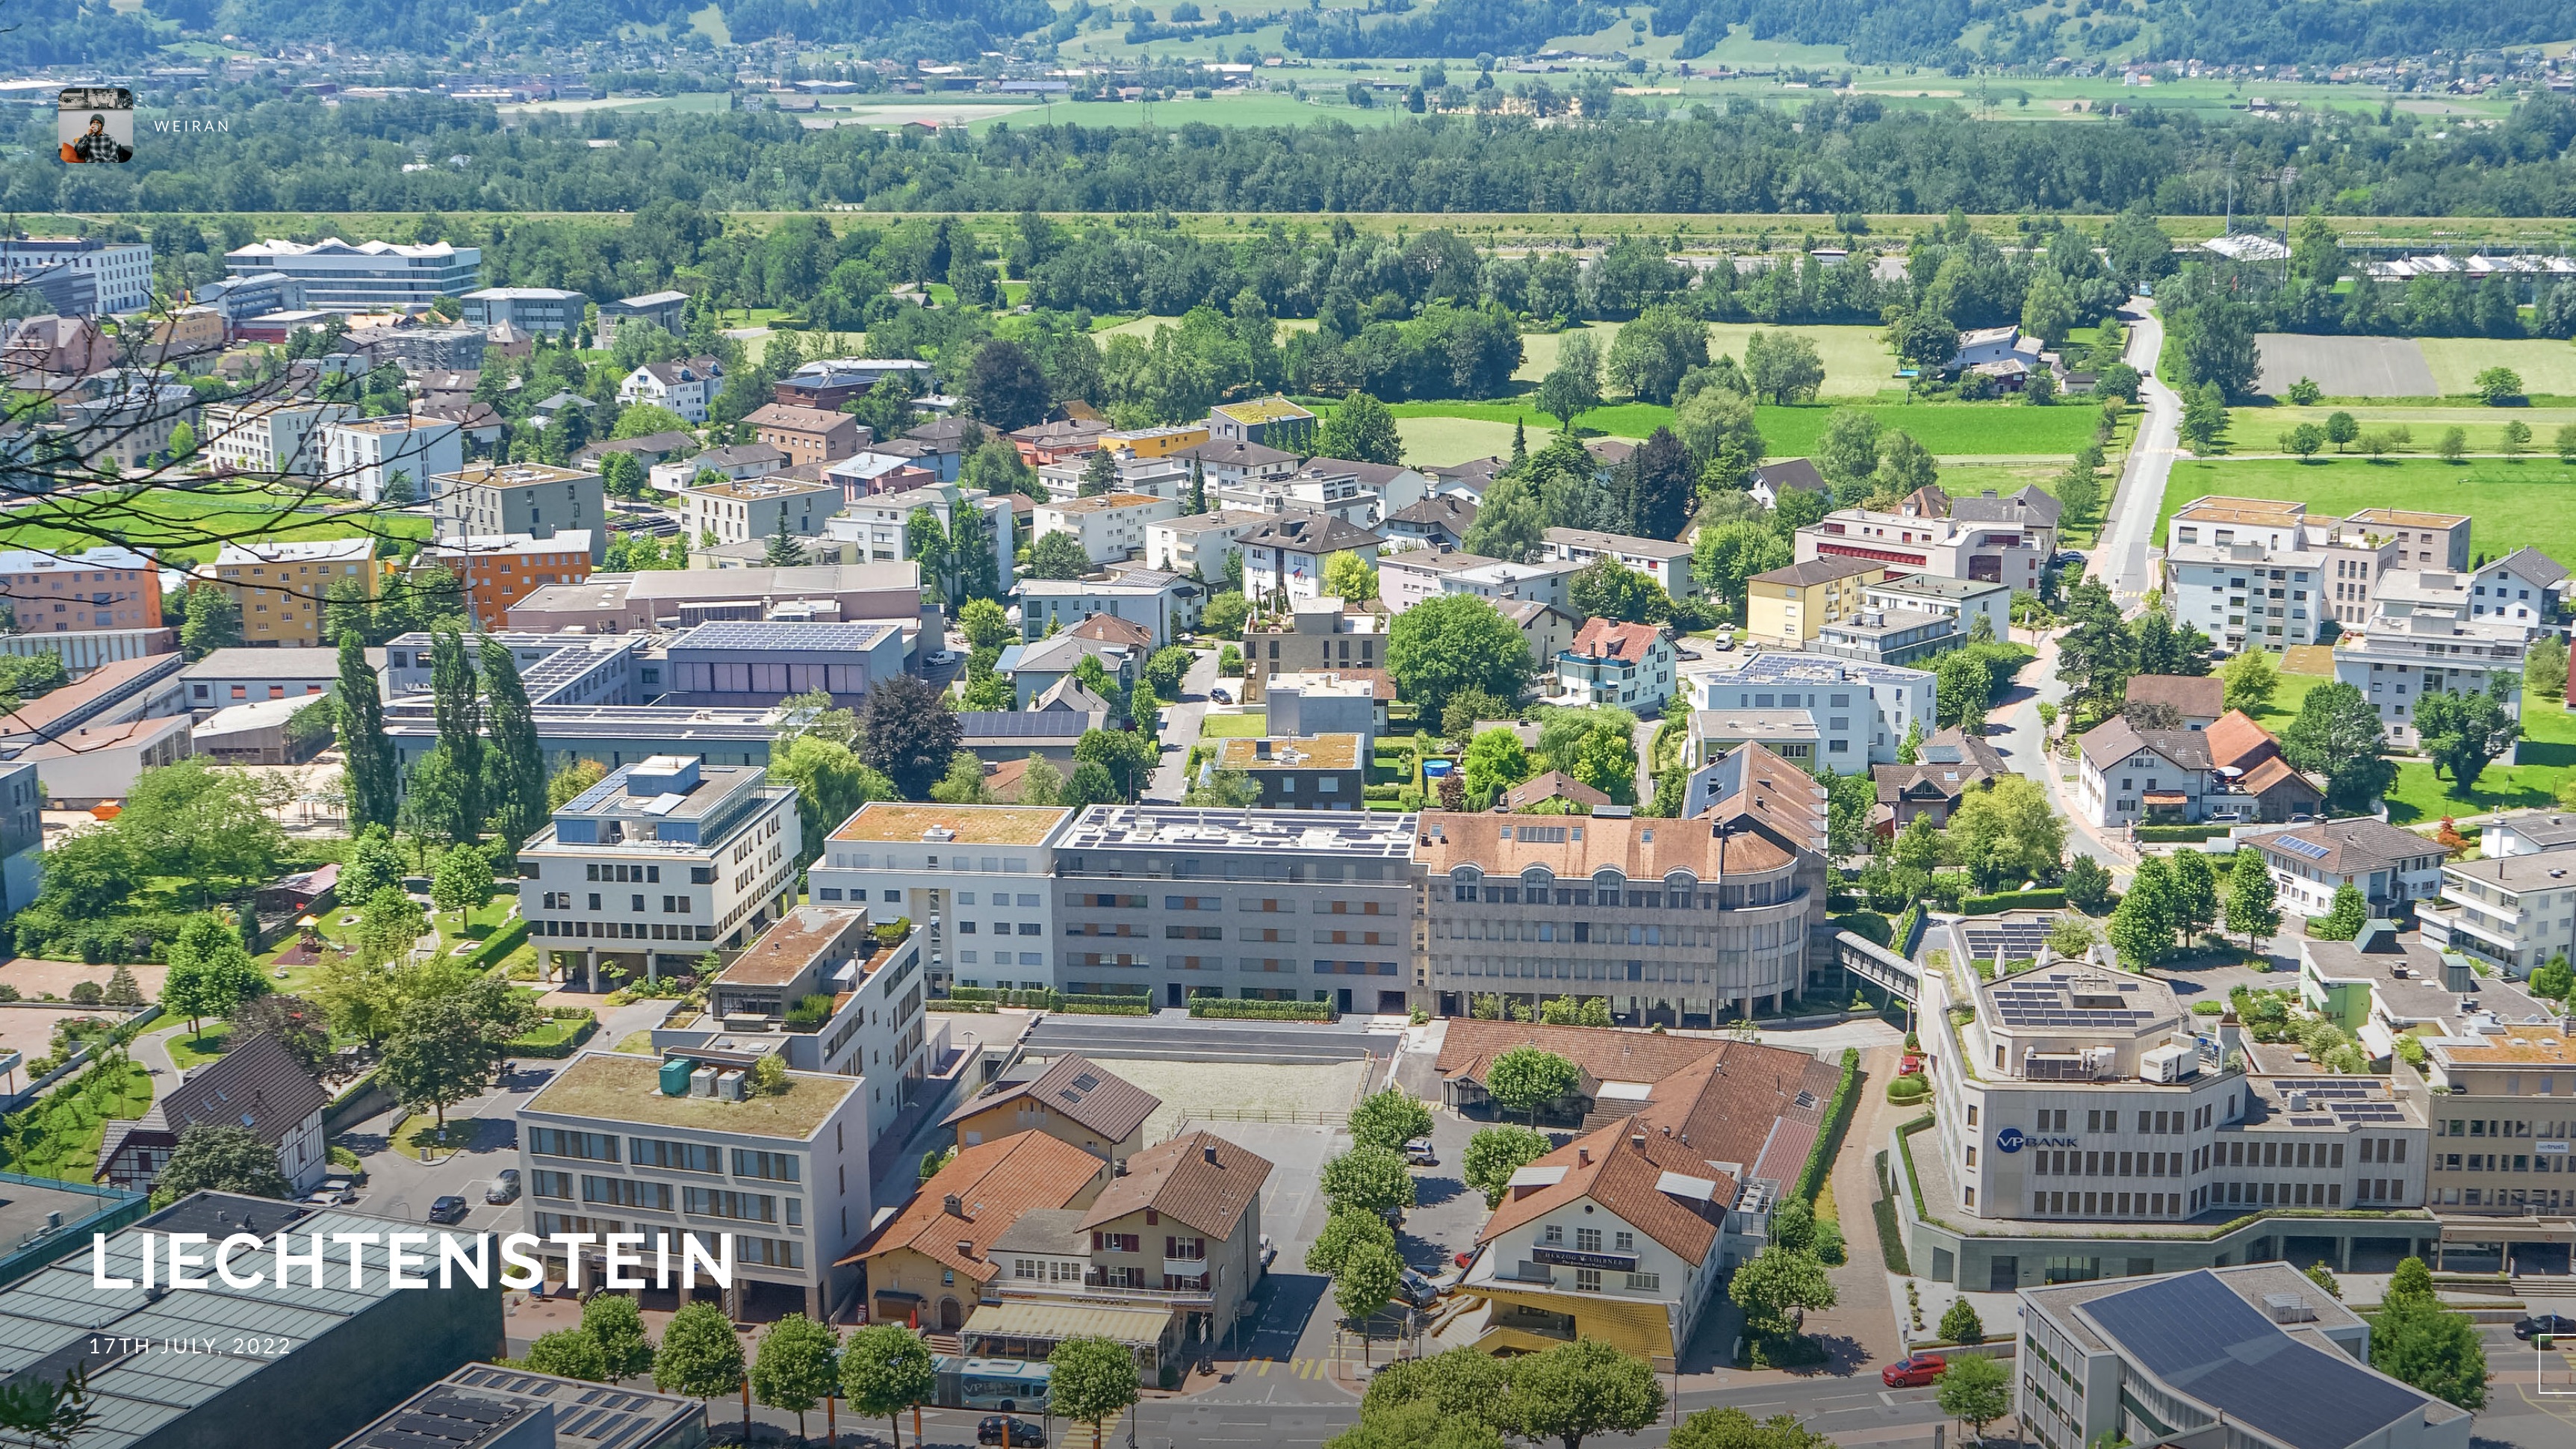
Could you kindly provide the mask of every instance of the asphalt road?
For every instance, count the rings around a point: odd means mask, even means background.
[[[1207,1062],[1325,1063],[1394,1056],[1402,1038],[1394,1033],[1373,1033],[1342,1025],[1311,1024],[1286,1029],[1253,1023],[1193,1021],[1184,1012],[1165,1010],[1152,1017],[1082,1017],[1050,1014],[1027,1038],[1027,1052],[1038,1057],[1072,1053],[1095,1056]]]
[[[1162,755],[1144,795],[1152,803],[1178,803],[1189,788],[1184,772],[1190,746],[1197,741],[1208,703],[1207,690],[1218,681],[1216,650],[1199,650],[1183,682],[1181,700],[1163,706],[1161,725]]]
[[[2143,375],[2141,398],[2144,410],[2114,499],[2086,571],[2103,582],[2125,607],[2137,605],[2154,586],[2148,554],[2178,444],[2180,395],[2152,372],[2163,345],[2164,328],[2145,298],[2133,298],[2122,312],[2135,318],[2129,332],[2128,359]]]

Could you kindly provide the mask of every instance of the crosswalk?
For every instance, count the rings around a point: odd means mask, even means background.
[[[1254,1377],[1268,1377],[1276,1368],[1283,1376],[1291,1376],[1302,1379],[1322,1379],[1331,1377],[1337,1359],[1294,1356],[1284,1362],[1267,1356],[1245,1360],[1245,1366]]]

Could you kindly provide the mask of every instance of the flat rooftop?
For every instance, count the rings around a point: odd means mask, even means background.
[[[776,986],[795,981],[811,963],[856,927],[865,931],[869,915],[864,907],[804,905],[791,908],[718,976],[719,983],[741,986]],[[872,932],[867,939],[871,949],[857,955],[863,973],[874,964],[872,957],[890,953],[893,946],[877,946]]]
[[[692,495],[739,501],[761,501],[794,496],[823,493],[840,494],[839,484],[819,481],[805,482],[773,476],[688,485],[683,491]]]
[[[789,1071],[785,1090],[776,1096],[749,1096],[738,1102],[716,1097],[668,1096],[659,1089],[660,1057],[595,1051],[575,1058],[521,1109],[521,1114],[540,1114],[589,1122],[642,1125],[808,1141],[862,1085],[862,1078]]]
[[[1196,851],[1284,851],[1298,854],[1325,853],[1383,860],[1410,860],[1419,815],[1412,813],[1208,809],[1188,807],[1099,805],[1086,808],[1056,844],[1061,849],[1157,848]]]
[[[461,487],[517,487],[598,478],[597,473],[536,463],[478,463],[449,474],[435,475],[434,481]]]
[[[831,841],[860,842],[949,843],[968,845],[1039,845],[1074,813],[1073,808],[873,802],[863,806],[829,835]]]
[[[336,1449],[470,1449],[510,1439],[540,1413],[551,1413],[554,1449],[653,1449],[703,1442],[705,1405],[693,1399],[478,1363],[467,1365],[420,1392],[343,1442]]]
[[[1252,771],[1298,769],[1347,770],[1361,768],[1362,735],[1354,733],[1336,733],[1302,737],[1230,738],[1219,741],[1218,768]]]

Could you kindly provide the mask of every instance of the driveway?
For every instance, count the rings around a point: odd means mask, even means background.
[[[1178,803],[1190,787],[1184,773],[1190,746],[1198,740],[1208,703],[1207,691],[1218,682],[1216,650],[1195,651],[1194,660],[1183,681],[1182,699],[1163,706],[1161,722],[1163,753],[1145,794],[1149,803]]]
[[[2087,567],[2087,574],[2104,582],[2126,609],[2137,607],[2154,587],[2149,555],[2171,468],[2177,452],[2181,400],[2179,394],[2153,373],[2164,339],[2164,330],[2147,298],[2132,298],[2122,312],[2136,318],[2130,329],[2127,359],[2143,375],[2141,397],[2144,408],[2115,496]]]

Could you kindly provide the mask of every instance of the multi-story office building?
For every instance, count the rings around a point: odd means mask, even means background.
[[[360,411],[354,404],[277,400],[243,403],[208,403],[200,409],[200,453],[218,473],[274,473],[313,476],[325,471],[325,448],[316,434],[323,426],[357,419]],[[415,474],[416,483],[426,476]]]
[[[945,995],[951,985],[1003,989],[1044,989],[1058,985],[1053,965],[1055,908],[1053,844],[1075,817],[1068,808],[877,802],[865,805],[828,835],[823,854],[808,867],[808,891],[815,902],[866,904],[880,917],[906,917],[925,933],[925,971],[934,993]]]
[[[589,301],[582,292],[540,287],[483,288],[462,295],[462,318],[467,325],[484,328],[507,324],[524,334],[559,337],[580,331]]]
[[[684,333],[688,294],[673,289],[600,303],[597,314],[598,346],[603,349],[614,349],[619,328],[631,321],[658,328],[677,338]]]
[[[710,989],[709,1012],[694,1028],[660,1031],[656,1045],[777,1055],[792,1069],[868,1078],[866,1119],[872,1143],[888,1129],[925,1080],[930,1049],[925,1029],[920,931],[901,919],[872,920],[865,906],[795,905],[718,974]]]
[[[1380,668],[1391,622],[1387,614],[1349,611],[1339,599],[1326,597],[1294,603],[1283,613],[1253,617],[1246,625],[1243,647],[1245,702],[1259,702],[1264,696],[1265,682],[1273,673]]]
[[[146,242],[112,242],[94,238],[73,238],[0,236],[0,273],[27,279],[31,286],[47,272],[58,270],[80,276],[95,284],[95,312],[102,314],[120,314],[147,308],[152,302],[152,249]]]
[[[1894,763],[1909,729],[1919,722],[1928,734],[1936,724],[1936,675],[1925,670],[1810,653],[1756,650],[1723,652],[1709,660],[1682,664],[1683,688],[1694,708],[1725,711],[1804,709],[1814,718],[1821,766],[1842,774],[1877,764]]]
[[[319,644],[326,591],[336,584],[354,582],[373,598],[394,561],[374,557],[374,539],[351,539],[279,542],[271,540],[222,544],[214,563],[200,573],[233,594],[240,611],[243,642],[252,647],[308,648]]]
[[[458,296],[471,287],[481,264],[479,247],[457,248],[445,242],[407,245],[373,241],[353,245],[335,237],[308,244],[275,239],[252,243],[225,254],[226,271],[234,278],[279,273],[303,285],[307,305],[317,309],[359,312],[395,312],[424,310],[441,296]]]
[[[506,627],[509,608],[537,588],[560,583],[576,583],[590,575],[593,561],[591,541],[585,530],[564,530],[543,539],[525,535],[480,536],[443,539],[423,546],[415,560],[445,569],[461,580],[467,606],[482,629],[495,632]]]
[[[1529,1003],[1559,995],[1607,997],[1614,1016],[1641,1024],[1707,1026],[1726,1015],[1768,1013],[1803,991],[1810,927],[1824,921],[1825,867],[1821,852],[1823,789],[1804,773],[1751,746],[1763,786],[1741,790],[1712,817],[1672,820],[1610,815],[1551,817],[1435,812],[1421,818],[1417,861],[1425,875],[1426,1004],[1444,1015],[1466,1015],[1478,996],[1497,995]]]
[[[838,1263],[867,1234],[872,1216],[866,1077],[788,1070],[782,1090],[762,1093],[749,1080],[763,1053],[675,1046],[658,1055],[594,1051],[577,1056],[517,1109],[520,1167],[530,1230],[540,1236],[590,1234],[594,1242],[575,1246],[549,1241],[537,1250],[554,1266],[575,1250],[585,1259],[585,1279],[601,1270],[600,1248],[609,1234],[640,1234],[645,1263],[666,1248],[677,1271],[690,1239],[712,1255],[728,1234],[735,1262],[728,1309],[738,1319],[765,1288],[786,1306],[822,1320],[855,1285],[855,1275]]]
[[[319,431],[322,455],[320,474],[325,480],[353,490],[361,501],[369,503],[399,501],[407,490],[410,501],[428,501],[440,479],[455,476],[464,466],[463,436],[456,422],[396,415],[377,418],[345,418],[321,424]]]
[[[159,629],[162,625],[161,592],[153,559],[119,546],[105,545],[73,553],[28,548],[0,552],[0,602],[7,604],[19,634],[59,634],[128,629]]]
[[[432,477],[428,494],[434,501],[437,532],[441,538],[520,534],[541,537],[568,530],[588,530],[594,565],[604,556],[608,532],[602,481],[598,473],[530,463],[478,463]]]
[[[2563,1263],[2569,1241],[2565,1226],[2528,1221],[2541,1216],[2563,1218],[2576,1204],[2576,1071],[2576,1050],[2570,1047],[2571,1018],[2563,1007],[2534,999],[2511,986],[2462,971],[2447,982],[2449,1001],[2424,1020],[2438,1024],[2438,1034],[2423,1034],[2427,1057],[2425,1077],[2442,1095],[2431,1097],[2430,1188],[2441,1212],[2525,1220],[2445,1229],[2444,1254],[2504,1251],[2503,1269],[2518,1267],[2526,1250]]]
[[[1329,1002],[1344,1012],[1401,1014],[1417,1004],[1408,974],[1418,951],[1417,897],[1412,876],[1416,815],[1394,813],[1214,810],[1153,806],[1093,806],[1052,835],[1055,870],[1057,985],[1066,992],[1146,997],[1175,1008],[1198,996]]]
[[[1921,572],[1942,577],[2004,583],[2013,589],[2037,590],[2040,571],[2049,555],[2042,544],[2045,529],[2011,522],[1972,523],[1954,519],[1845,508],[1829,514],[1820,522],[1796,530],[1796,563],[1805,563],[1821,557],[1846,557],[1878,562],[1894,572]]]
[[[2204,1269],[2158,1277],[2064,1283],[2020,1289],[2021,1340],[2015,1362],[2015,1413],[2022,1430],[2044,1449],[2085,1449],[2107,1443],[2223,1443],[2237,1449],[2462,1449],[2471,1443],[2472,1415],[2370,1367],[2370,1324],[2288,1263],[2268,1263]]]
[[[2456,618],[2446,610],[2417,610],[2400,600],[2381,600],[2361,636],[2338,640],[2334,653],[2335,681],[2359,688],[2378,713],[2393,745],[2412,747],[2418,740],[2414,715],[2425,695],[2441,692],[2473,694],[2486,692],[2499,678],[2509,685],[2505,706],[2511,716],[2519,720],[2522,700],[2520,677],[2528,647],[2529,630],[2510,621]]]
[[[705,766],[697,756],[662,755],[623,767],[553,812],[553,819],[519,851],[522,911],[541,956],[568,967],[578,964],[595,987],[603,963],[635,976],[657,977],[660,968],[691,969],[712,944],[731,946],[755,936],[791,904],[801,853],[795,789],[770,783],[765,767]]]
[[[826,482],[800,482],[780,476],[689,485],[681,490],[689,539],[699,542],[711,535],[719,544],[769,540],[782,532],[792,536],[809,537],[823,534],[825,522],[842,505],[841,491]]]
[[[747,617],[844,622],[874,620],[917,623],[922,608],[919,566],[907,560],[887,563],[817,564],[776,568],[649,570],[626,574],[598,574],[581,584],[540,588],[511,611],[514,629],[551,634],[572,630],[616,634]],[[472,532],[528,532],[524,529],[477,529]]]

